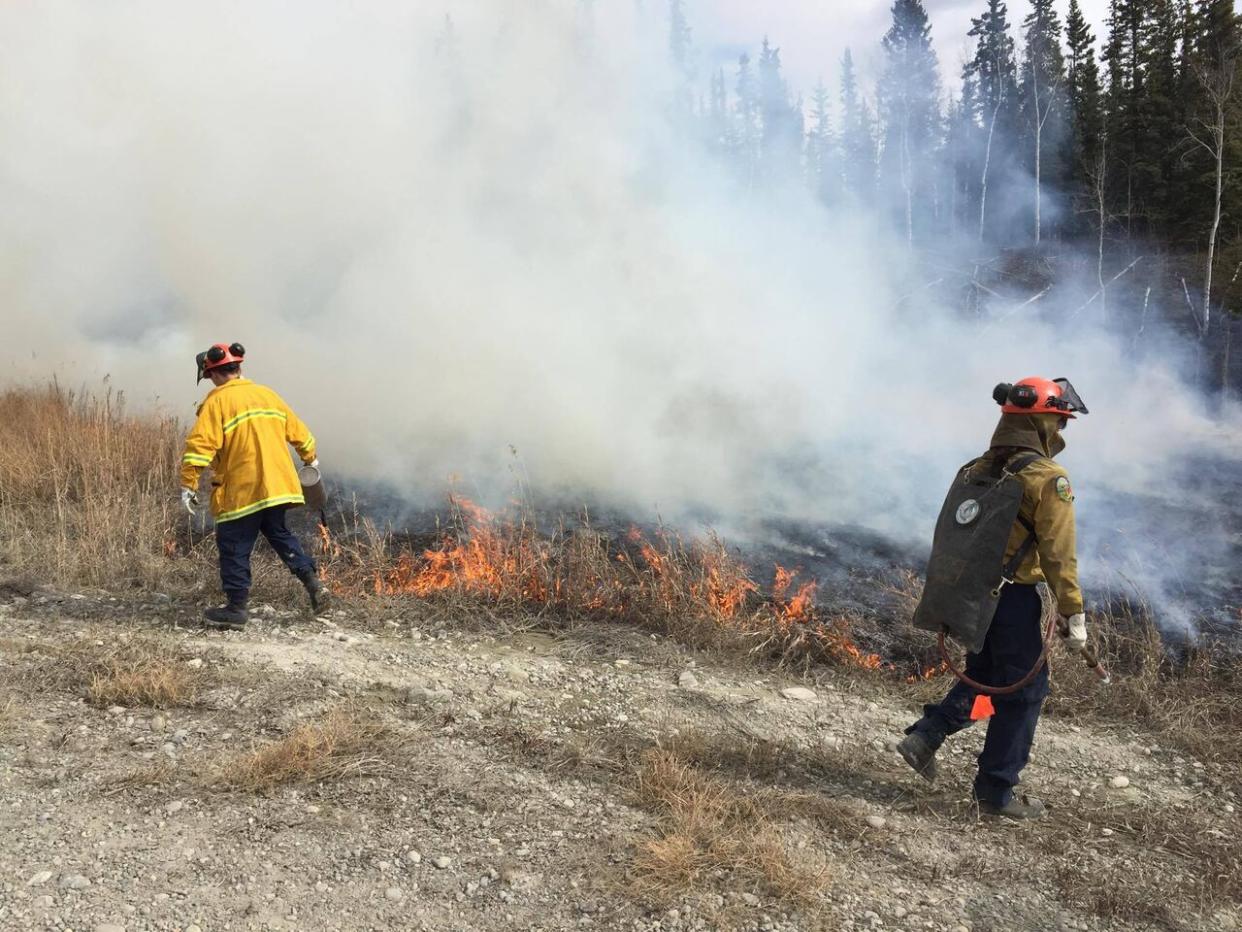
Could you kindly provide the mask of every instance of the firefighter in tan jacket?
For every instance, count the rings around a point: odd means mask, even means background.
[[[251,584],[250,557],[260,532],[307,590],[315,612],[326,605],[327,591],[318,578],[316,566],[286,524],[285,511],[304,502],[302,490],[288,447],[292,445],[304,463],[318,466],[314,436],[277,393],[242,377],[243,346],[217,344],[197,357],[199,379],[209,377],[215,386],[198,409],[196,421],[186,441],[181,467],[182,503],[192,515],[198,507],[197,489],[203,469],[212,467],[211,511],[215,520],[221,579],[228,604],[205,611],[208,626],[240,629],[248,619],[247,604]]]
[[[966,678],[995,687],[1016,685],[1041,663],[1044,651],[1041,598],[1036,585],[1046,583],[1067,626],[1067,647],[1080,651],[1087,637],[1077,570],[1074,495],[1067,471],[1052,459],[1066,447],[1061,432],[1076,413],[1088,413],[1068,381],[1032,378],[1004,388],[1001,417],[987,452],[967,470],[1005,468],[1011,463],[1024,463],[1012,474],[1022,483],[1023,495],[1004,556],[1005,566],[1018,562],[1004,585],[981,652],[967,655]],[[1048,669],[1044,663],[1030,682],[1010,694],[987,696],[960,679],[940,702],[925,706],[922,718],[908,728],[897,750],[924,779],[935,780],[935,753],[946,738],[983,718],[990,718],[973,790],[982,813],[1017,818],[1038,818],[1045,808],[1037,798],[1013,793],[1027,762],[1043,702],[1048,693]]]

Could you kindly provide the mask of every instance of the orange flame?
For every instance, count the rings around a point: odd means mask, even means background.
[[[342,551],[340,545],[335,542],[326,524],[320,523],[318,530],[319,536],[319,548],[322,555],[334,558],[340,558]]]
[[[813,581],[804,583],[798,587],[792,598],[785,599],[794,578],[797,574],[797,570],[789,570],[778,564],[774,568],[773,600],[784,620],[790,622],[808,622],[812,620],[817,583]]]
[[[817,582],[797,582],[798,571],[775,565],[771,597],[755,618],[745,615],[747,603],[760,591],[743,564],[729,555],[717,541],[699,543],[688,549],[659,531],[653,542],[634,526],[625,535],[636,556],[607,552],[601,561],[590,548],[582,553],[587,558],[561,563],[554,548],[523,523],[497,517],[465,498],[451,498],[457,520],[455,529],[420,554],[404,553],[371,577],[375,593],[384,595],[405,594],[423,597],[450,590],[494,600],[510,600],[620,616],[652,606],[669,614],[699,613],[737,628],[769,623],[784,642],[804,646],[844,664],[871,670],[891,667],[879,655],[864,651],[854,642],[846,619],[820,620],[816,613]],[[320,529],[324,547],[338,548],[325,529]],[[613,573],[609,566],[625,568]]]

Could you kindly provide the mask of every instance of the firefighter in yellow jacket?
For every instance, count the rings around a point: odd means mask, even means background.
[[[207,376],[215,386],[198,409],[196,422],[186,441],[181,470],[181,502],[192,515],[199,505],[197,490],[203,468],[212,467],[211,510],[215,520],[221,580],[228,604],[205,611],[206,622],[210,627],[240,629],[248,619],[247,606],[251,582],[250,557],[260,532],[306,589],[315,612],[326,606],[328,592],[319,579],[315,564],[286,524],[286,509],[304,502],[301,486],[287,446],[292,445],[304,463],[317,467],[315,439],[306,426],[276,392],[242,377],[243,346],[216,344],[197,357],[199,380]]]

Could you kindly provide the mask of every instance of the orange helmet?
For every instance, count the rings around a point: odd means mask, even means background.
[[[1049,379],[1038,377],[1030,377],[1013,384],[1007,383],[998,384],[993,392],[993,399],[1002,406],[1002,412],[1010,414],[1054,414],[1073,419],[1077,413],[1088,414],[1088,409],[1069,381],[1065,378]]]
[[[239,343],[235,342],[231,344],[216,343],[205,352],[197,354],[196,359],[198,374],[198,381],[202,380],[208,372],[226,365],[242,362],[246,349]]]

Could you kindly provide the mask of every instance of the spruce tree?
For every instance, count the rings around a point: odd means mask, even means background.
[[[987,9],[979,18],[972,18],[972,27],[968,35],[977,39],[975,55],[964,67],[963,80],[973,80],[975,91],[971,101],[976,111],[974,116],[981,128],[979,136],[980,152],[975,160],[979,167],[978,198],[978,238],[983,241],[987,233],[989,190],[995,179],[1007,178],[1013,159],[1011,144],[1016,136],[1018,104],[1016,66],[1006,4],[1001,0],[987,0]]]
[[[810,113],[811,124],[806,136],[806,148],[805,167],[808,186],[823,203],[831,204],[839,201],[842,183],[836,138],[832,128],[829,92],[821,78],[812,91]]]
[[[1114,212],[1123,218],[1127,239],[1132,239],[1143,210],[1143,191],[1136,183],[1136,173],[1144,153],[1143,99],[1144,95],[1144,72],[1143,67],[1145,27],[1149,0],[1111,0],[1108,21],[1109,37],[1104,56],[1108,74],[1108,88],[1105,100],[1105,116],[1109,137],[1109,158],[1110,198]]]
[[[878,89],[878,103],[883,129],[883,144],[880,167],[885,193],[891,195],[908,244],[913,245],[916,227],[928,225],[934,209],[932,185],[933,158],[940,142],[939,79],[937,59],[931,44],[928,16],[920,0],[895,0],[891,9],[892,23],[882,42],[885,62]]]
[[[1070,149],[1073,161],[1072,175],[1075,180],[1075,188],[1080,187],[1095,164],[1099,151],[1103,129],[1102,122],[1100,76],[1095,49],[1095,39],[1082,13],[1078,0],[1070,0],[1066,26],[1068,50],[1067,81],[1070,115]]]
[[[1172,235],[1180,200],[1186,195],[1180,184],[1181,176],[1177,169],[1179,152],[1184,136],[1185,115],[1178,99],[1180,84],[1178,66],[1179,40],[1182,27],[1180,14],[1175,0],[1149,0],[1148,14],[1144,26],[1141,60],[1144,76],[1143,92],[1139,108],[1140,133],[1133,173],[1134,183],[1143,194],[1143,228],[1145,233],[1165,238]]]
[[[1025,51],[1019,87],[1019,106],[1022,126],[1023,158],[1034,178],[1033,219],[1034,240],[1037,244],[1042,240],[1044,187],[1045,181],[1060,189],[1064,182],[1063,146],[1066,140],[1066,76],[1061,44],[1061,24],[1051,0],[1032,0],[1032,11],[1024,21]]]
[[[1189,61],[1197,86],[1191,105],[1187,134],[1202,167],[1198,190],[1207,189],[1207,197],[1194,199],[1206,218],[1200,227],[1198,240],[1205,249],[1203,282],[1198,323],[1201,341],[1210,333],[1214,314],[1215,262],[1220,246],[1221,227],[1227,215],[1237,216],[1242,207],[1242,189],[1235,177],[1237,166],[1242,165],[1242,135],[1239,131],[1242,90],[1239,86],[1239,61],[1242,56],[1242,27],[1231,0],[1200,0],[1196,13],[1193,47]],[[1222,386],[1227,384],[1227,373],[1222,373]]]
[[[773,47],[765,35],[758,60],[758,92],[760,131],[760,155],[762,176],[769,182],[779,182],[789,179],[796,170],[802,133],[800,112],[791,106],[788,88],[782,74],[779,48]]]
[[[761,123],[759,89],[751,67],[749,55],[743,53],[739,56],[735,81],[736,105],[734,136],[735,158],[739,174],[746,188],[752,189],[758,184],[760,163]]]
[[[877,168],[877,153],[874,123],[871,112],[860,94],[851,52],[848,46],[842,55],[839,91],[841,106],[840,152],[843,164],[842,173],[846,192],[861,203],[871,203],[875,191]]]

